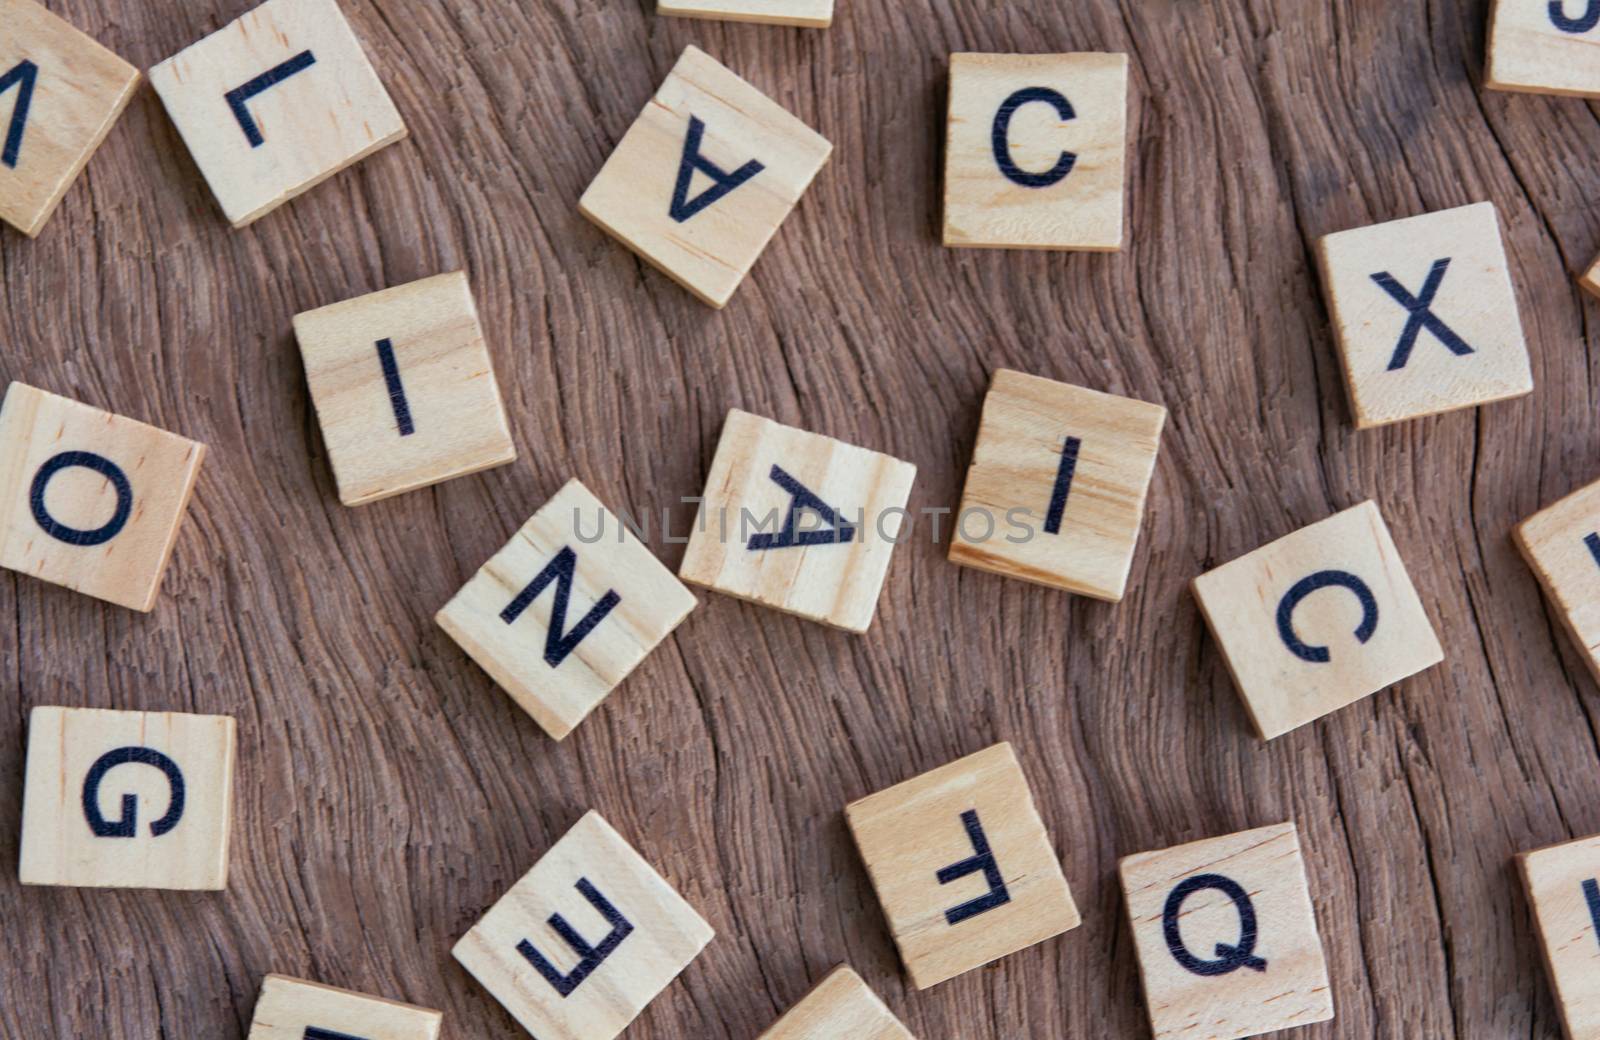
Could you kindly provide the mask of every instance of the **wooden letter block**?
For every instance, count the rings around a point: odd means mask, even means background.
[[[1523,853],[1517,859],[1542,943],[1547,969],[1569,1040],[1595,1040],[1600,1037],[1600,835]]]
[[[0,159],[0,219],[31,237],[38,234],[129,102],[140,76],[138,70],[33,0],[0,0]]]
[[[663,15],[815,28],[826,28],[831,25],[834,11],[834,0],[658,0],[658,13]]]
[[[236,730],[231,717],[39,707],[30,714],[20,862],[20,882],[30,885],[185,890],[219,890],[226,888]]]
[[[845,814],[912,982],[921,990],[1070,930],[1081,920],[1015,754],[1009,743],[1001,743],[848,805]]]
[[[575,478],[533,515],[499,553],[495,554],[436,616],[437,623],[552,737],[560,741],[670,633],[696,605],[695,597]]]
[[[682,580],[856,633],[865,632],[872,620],[916,472],[914,466],[892,457],[787,426],[735,409],[728,415],[678,577]]]
[[[720,308],[726,303],[831,153],[832,145],[776,103],[697,48],[690,45],[581,198],[580,212],[709,305]]]
[[[1575,647],[1579,650],[1596,681],[1600,683],[1600,481],[1573,493],[1528,518],[1513,532],[1515,541],[1561,619]]]
[[[152,610],[205,450],[205,445],[13,381],[0,411],[0,565],[141,612]]]
[[[335,0],[269,0],[235,21],[150,70],[149,78],[233,227],[242,227],[407,134],[403,122]]]
[[[998,370],[985,400],[979,432],[949,550],[952,562],[1114,602],[1123,597],[1166,414],[1162,407],[1007,370]]]
[[[1590,0],[1494,0],[1490,19],[1485,87],[1509,91],[1600,97],[1600,4]]]
[[[1313,911],[1296,826],[1286,823],[1127,857],[1118,865],[1155,1040],[1233,1040],[1331,1019],[1334,1012],[1325,961]]]
[[[538,1040],[614,1040],[714,937],[713,929],[597,812],[589,812],[454,946],[454,957]]]
[[[1128,62],[1125,54],[1081,53],[1033,55],[956,53],[951,56],[945,183],[944,242],[945,246],[1117,251],[1123,243]]]
[[[337,482],[341,501],[352,507],[513,461],[516,451],[466,274],[456,271],[302,313],[293,318],[310,389]]]
[[[1523,395],[1532,390],[1532,376],[1494,205],[1486,202],[1327,235],[1318,242],[1318,256],[1357,429],[1366,428]]]
[[[916,1040],[851,967],[840,965],[776,1023],[760,1036],[757,1040]]]
[[[442,1021],[441,1012],[274,974],[266,975],[247,1040],[438,1040]]]
[[[1443,660],[1442,650],[1376,505],[1370,500],[1290,534],[1194,579],[1193,592],[1262,739],[1271,739],[1358,700]]]

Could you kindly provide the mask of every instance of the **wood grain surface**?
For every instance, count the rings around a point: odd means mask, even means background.
[[[202,440],[211,447],[156,612],[143,616],[8,573],[0,581],[0,864],[16,863],[26,710],[41,704],[234,714],[240,726],[231,885],[220,895],[23,889],[0,870],[0,1035],[7,1040],[241,1038],[264,973],[285,973],[445,1010],[447,1040],[519,1036],[513,1021],[449,959],[449,946],[588,808],[598,809],[712,922],[719,937],[628,1033],[630,1040],[752,1038],[839,961],[850,961],[923,1040],[1137,1038],[1147,1034],[1114,868],[1118,856],[1292,818],[1299,821],[1338,1017],[1303,1038],[1555,1038],[1559,1029],[1511,855],[1600,829],[1600,696],[1507,538],[1513,523],[1600,473],[1596,311],[1571,278],[1600,245],[1600,112],[1590,102],[1481,92],[1486,0],[845,1],[827,32],[657,18],[651,0],[348,0],[345,4],[412,136],[241,232],[230,231],[151,90],[140,93],[38,242],[0,232],[0,373]],[[923,523],[896,555],[874,629],[860,638],[713,594],[570,739],[555,745],[431,621],[432,613],[572,475],[617,509],[668,511],[686,533],[725,412],[735,406],[915,462],[912,509],[956,504],[990,371],[1002,365],[1161,403],[1171,411],[1126,599],[1115,607],[950,565]],[[1318,234],[1487,198],[1500,205],[1537,388],[1519,401],[1355,433],[1311,256]],[[695,42],[834,141],[831,160],[724,313],[710,311],[578,216],[576,199],[687,43]],[[1086,923],[1067,935],[921,994],[910,990],[840,812],[846,802],[1002,739],[1015,741]],[[1379,502],[1446,650],[1445,664],[1268,745],[1258,741],[1185,586],[1197,573],[1370,496]],[[515,464],[357,509],[339,505],[290,329],[295,312],[462,266],[470,271],[521,455]],[[1129,247],[1113,256],[951,251],[937,244],[947,55],[953,51],[1126,50],[1132,69]],[[147,68],[242,13],[251,0],[51,0],[50,7]],[[675,568],[683,549],[655,538],[656,552]]]

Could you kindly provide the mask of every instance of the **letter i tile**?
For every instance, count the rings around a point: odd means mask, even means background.
[[[1131,856],[1118,864],[1155,1040],[1233,1040],[1331,1019],[1334,1011],[1324,955],[1315,920],[1296,825],[1285,823]]]
[[[455,946],[453,955],[526,1029],[540,1040],[613,1040],[709,944],[714,931],[650,865],[596,812],[588,812]]]
[[[1600,836],[1592,836],[1520,854],[1517,860],[1541,940],[1547,970],[1569,1040],[1595,1040],[1600,1037]]]

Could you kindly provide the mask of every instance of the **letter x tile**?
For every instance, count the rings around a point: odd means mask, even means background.
[[[1118,865],[1155,1040],[1233,1040],[1331,1019],[1334,1011],[1324,955],[1315,920],[1296,825],[1285,823],[1126,857]]]
[[[492,557],[436,616],[436,621],[552,737],[560,741],[670,633],[695,606],[694,596],[575,478],[533,515],[499,553]]]
[[[1595,0],[1494,0],[1490,18],[1485,86],[1497,90],[1600,97],[1600,3]]]
[[[1357,428],[1366,428],[1523,395],[1532,390],[1532,376],[1495,207],[1486,202],[1327,235],[1318,243],[1318,257]]]
[[[1600,682],[1600,481],[1572,493],[1534,515],[1515,528],[1514,539],[1592,674]]]
[[[1548,975],[1558,1003],[1568,1040],[1595,1040],[1600,1037],[1600,836],[1592,836],[1520,854],[1517,860],[1541,940]]]
[[[757,1040],[916,1040],[852,968],[841,964]]]
[[[650,865],[596,812],[589,812],[454,946],[454,957],[538,1040],[613,1040],[709,944],[714,931]]]
[[[438,1040],[442,1021],[441,1012],[274,974],[265,977],[247,1040]]]
[[[1369,501],[1308,526],[1196,578],[1192,589],[1257,729],[1264,739],[1271,739],[1347,705],[1441,661],[1444,655],[1376,504]]]
[[[581,213],[711,306],[724,306],[831,153],[831,144],[769,98],[697,48],[690,45],[579,201]]]
[[[1072,929],[1081,919],[1011,744],[1001,743],[848,805],[846,817],[912,982],[921,990]]]

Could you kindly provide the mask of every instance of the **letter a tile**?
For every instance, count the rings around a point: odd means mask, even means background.
[[[1530,517],[1515,529],[1514,539],[1550,602],[1554,605],[1566,631],[1596,680],[1600,682],[1600,481],[1571,494]]]
[[[694,596],[575,478],[550,499],[436,616],[436,622],[551,736],[560,741],[670,633],[695,606]]]
[[[1600,0],[1494,0],[1490,19],[1485,87],[1509,91],[1600,97]]]
[[[230,717],[39,707],[30,713],[19,878],[26,885],[185,890],[222,890],[227,882],[236,722]]]
[[[143,424],[18,383],[11,383],[0,409],[0,544],[0,565],[141,612],[152,610],[206,446]]]
[[[407,134],[400,116],[335,0],[270,0],[149,71],[150,79],[232,226],[242,227]]]
[[[1569,1040],[1595,1040],[1600,1037],[1600,836],[1593,836],[1520,854],[1517,860],[1541,940],[1547,971]]]
[[[266,975],[246,1040],[439,1040],[442,1020],[441,1012],[279,975]]]
[[[713,930],[651,866],[596,812],[590,811],[457,943],[452,954],[537,1040],[614,1040],[713,938]]]
[[[1334,1012],[1325,959],[1315,920],[1296,825],[1285,823],[1127,857],[1118,864],[1155,1040],[1233,1040],[1331,1019]]]
[[[915,467],[892,457],[787,426],[735,409],[728,415],[678,577],[682,580],[857,633],[866,631],[872,620],[915,475]]]
[[[579,201],[581,213],[711,306],[724,306],[831,153],[832,145],[769,98],[697,48],[690,45]]]
[[[1486,202],[1327,235],[1318,243],[1318,256],[1356,427],[1366,428],[1523,395],[1533,390],[1531,371],[1494,205]]]
[[[1376,504],[1368,501],[1290,534],[1194,579],[1193,592],[1262,739],[1271,739],[1365,697],[1441,661],[1444,655]]]
[[[851,967],[840,965],[776,1023],[760,1036],[757,1040],[916,1040]]]
[[[0,219],[32,237],[38,234],[126,107],[141,76],[137,69],[33,0],[0,0]]]
[[[907,970],[917,988],[921,990],[1077,927],[1081,919],[1011,744],[1002,743],[855,802],[846,808],[846,817]]]

